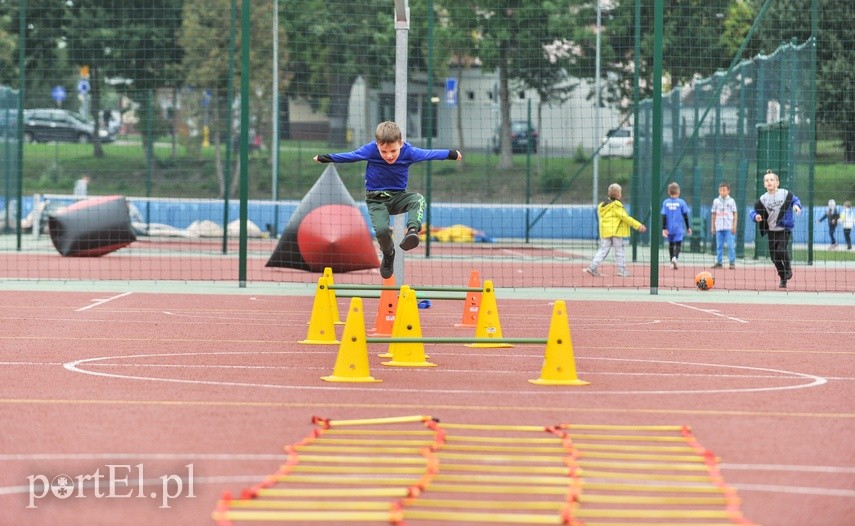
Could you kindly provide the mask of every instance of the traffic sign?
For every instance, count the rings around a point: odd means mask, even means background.
[[[67,93],[65,89],[61,86],[57,85],[52,88],[51,93],[52,98],[57,104],[61,104],[67,97]]]
[[[80,79],[77,85],[77,89],[79,94],[85,94],[89,92],[90,90],[90,84],[88,80],[84,79]]]
[[[452,107],[456,107],[458,102],[458,98],[457,79],[453,77],[448,77],[445,82],[446,86],[446,102],[447,106]]]

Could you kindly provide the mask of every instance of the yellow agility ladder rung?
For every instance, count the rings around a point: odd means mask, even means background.
[[[438,483],[433,482],[425,488],[425,491],[429,491],[453,493],[485,493],[506,494],[529,495],[557,495],[566,496],[569,492],[569,488],[560,486],[517,485],[483,484],[484,485],[466,484]],[[568,485],[573,479],[567,479]]]
[[[710,496],[681,496],[659,495],[608,495],[583,493],[577,497],[580,504],[632,504],[698,506],[728,505],[728,498],[722,495]]]
[[[467,508],[495,510],[526,510],[559,511],[567,505],[567,502],[555,501],[531,501],[509,500],[484,500],[462,499],[450,499],[428,498],[419,497],[417,498],[406,499],[402,502],[405,509],[432,508],[441,508],[462,509]]]
[[[305,498],[314,497],[340,497],[351,498],[355,497],[402,498],[408,496],[409,492],[408,488],[398,487],[367,487],[355,488],[351,487],[333,488],[322,488],[262,488],[257,491],[258,496],[263,497],[274,497],[278,498],[293,497]]]
[[[458,483],[493,483],[524,484],[554,486],[568,486],[574,480],[567,476],[529,476],[507,475],[479,474],[463,474],[445,473],[441,470],[433,477],[432,481],[436,483],[443,483],[447,482]],[[432,489],[433,484],[427,488]]]
[[[228,501],[228,507],[232,509],[244,509],[297,510],[301,509],[306,510],[345,510],[368,511],[376,511],[389,510],[391,505],[388,501],[353,501],[331,500],[282,500],[260,499],[235,499]]]
[[[298,452],[357,453],[366,453],[375,454],[379,453],[388,454],[408,454],[416,457],[425,447],[400,447],[378,446],[353,446],[351,447],[343,445],[337,446],[309,444],[293,446],[293,449]]]
[[[427,461],[424,457],[404,456],[361,456],[327,455],[300,454],[298,458],[301,466],[305,463],[335,463],[344,465],[357,464],[401,464],[426,465]]]
[[[371,466],[363,465],[351,466],[345,465],[343,466],[300,464],[290,467],[289,475],[283,475],[286,480],[290,480],[292,473],[356,474],[373,475],[414,474],[423,474],[427,472],[426,466]]]
[[[528,444],[541,444],[562,445],[561,439],[555,436],[533,437],[519,437],[493,436],[449,435],[445,437],[446,443],[463,442],[498,443],[506,443],[510,442]]]
[[[212,513],[212,518],[216,521],[254,521],[277,522],[318,522],[326,524],[337,524],[343,522],[391,522],[393,515],[389,511],[383,512],[369,511],[239,511],[219,511]]]
[[[466,522],[472,522],[496,524],[552,525],[561,525],[565,523],[559,513],[548,515],[503,513],[475,512],[447,511],[417,510],[403,509],[403,516],[405,520],[446,521],[455,524]]]
[[[724,509],[716,510],[659,510],[637,509],[591,509],[579,508],[574,511],[573,516],[584,519],[593,518],[611,518],[622,519],[629,518],[655,520],[678,519],[726,519],[731,516],[730,512]]]
[[[426,447],[432,445],[436,441],[429,439],[423,439],[419,440],[411,439],[403,439],[399,438],[391,439],[367,438],[365,439],[343,438],[328,438],[321,436],[312,441],[312,444],[323,445],[337,444],[348,445],[392,446],[405,447],[409,446],[420,447]]]
[[[582,485],[583,491],[614,491],[643,492],[660,493],[664,492],[683,493],[708,493],[721,494],[725,491],[722,487],[714,486],[682,485],[648,484],[601,483],[584,481]]]
[[[363,476],[353,475],[333,477],[329,475],[288,475],[275,475],[271,478],[278,482],[305,483],[330,484],[342,485],[351,484],[397,485],[407,487],[419,482],[420,477],[405,478],[399,477],[384,477],[369,475]]]
[[[692,482],[711,482],[709,475],[685,475],[654,473],[641,473],[611,472],[581,469],[575,474],[580,478],[584,480],[591,479],[615,479],[638,480],[673,481]]]

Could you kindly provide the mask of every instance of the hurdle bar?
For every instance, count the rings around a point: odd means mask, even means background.
[[[393,336],[380,338],[376,337],[366,337],[366,343],[417,343],[440,344],[468,344],[491,343],[522,344],[545,344],[550,341],[546,338],[524,338],[520,337],[488,338],[466,337],[397,337]]]

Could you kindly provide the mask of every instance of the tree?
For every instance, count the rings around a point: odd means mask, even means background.
[[[125,78],[132,99],[145,101],[152,91],[170,83],[169,74],[180,60],[182,51],[176,42],[177,30],[181,22],[182,0],[149,0],[144,3],[127,3],[120,0],[95,0],[85,3],[68,2],[63,20],[63,38],[71,64],[78,67],[88,67],[90,76],[91,96],[96,135],[94,150],[96,156],[103,155],[100,142],[97,138],[103,86],[107,78]],[[151,152],[150,145],[146,145],[146,151]]]
[[[817,104],[817,122],[841,131],[845,163],[855,163],[855,92],[852,88],[855,84],[855,30],[855,3],[850,0],[818,0],[820,9],[819,26],[817,38],[816,90]],[[768,12],[758,39],[767,51],[773,49],[792,38],[802,43],[811,36],[811,15],[810,2],[789,0],[776,0]]]
[[[347,124],[350,90],[357,77],[362,76],[369,86],[376,87],[383,78],[394,78],[395,48],[394,3],[388,0],[334,1],[308,0],[302,2],[284,2],[283,15],[290,51],[290,58],[283,73],[288,80],[287,92],[292,96],[302,97],[314,106],[327,112],[330,125],[328,141],[330,146],[340,147],[347,144]]]
[[[574,34],[576,27],[574,13],[571,8],[576,2],[568,0],[556,0],[545,3],[537,0],[486,0],[473,4],[455,4],[449,7],[453,20],[459,20],[473,40],[471,53],[481,61],[483,69],[487,71],[497,70],[499,74],[498,92],[501,121],[500,169],[512,167],[512,150],[510,142],[510,100],[511,86],[515,82],[538,91],[547,100],[557,100],[567,95],[573,86],[567,80],[567,73],[570,68],[572,55],[548,55],[547,46],[554,46],[556,41],[562,42]]]
[[[186,0],[179,40],[183,50],[184,86],[194,89],[195,97],[184,94],[193,111],[189,113],[199,124],[204,120],[202,100],[207,100],[208,110],[213,116],[210,120],[210,133],[215,146],[216,172],[222,195],[235,194],[238,178],[232,178],[231,187],[227,189],[221,148],[222,140],[230,125],[232,133],[238,131],[236,124],[240,117],[236,104],[240,85],[240,59],[235,60],[234,78],[232,83],[235,99],[229,100],[227,91],[229,78],[229,58],[232,48],[230,27],[232,0]],[[250,94],[250,123],[258,134],[273,127],[269,109],[272,105],[272,25],[274,4],[272,0],[254,0],[252,4],[250,19]],[[240,2],[235,2],[235,53],[239,53],[240,43],[242,38]],[[279,60],[286,61],[288,56],[284,38],[279,39]],[[235,168],[232,174],[237,172],[239,159],[235,159]],[[211,99],[204,99],[206,91]]]

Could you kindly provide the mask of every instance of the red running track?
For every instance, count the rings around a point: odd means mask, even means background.
[[[741,494],[743,515],[757,524],[783,526],[847,526],[855,515],[855,360],[855,321],[851,306],[680,303],[663,301],[603,302],[566,297],[579,377],[591,383],[585,387],[541,387],[526,382],[539,376],[544,348],[522,344],[509,349],[473,349],[458,345],[427,345],[434,368],[391,368],[380,365],[381,344],[369,344],[371,373],[383,383],[357,385],[323,383],[319,377],[331,374],[338,347],[297,345],[305,335],[313,298],[244,294],[226,295],[125,293],[118,283],[116,292],[3,292],[0,308],[2,318],[0,376],[0,525],[206,525],[222,491],[241,492],[284,462],[283,446],[307,436],[312,415],[343,419],[425,414],[460,423],[689,425],[700,443],[720,456],[724,480]],[[507,337],[546,337],[552,307],[548,300],[502,300],[499,305],[502,330]],[[424,336],[471,336],[474,330],[452,327],[461,318],[460,302],[434,301],[432,309],[419,311]],[[63,474],[83,482],[69,499],[45,493],[40,483]],[[365,311],[370,325],[377,300],[365,299]],[[341,315],[346,315],[346,299],[339,300]]]

